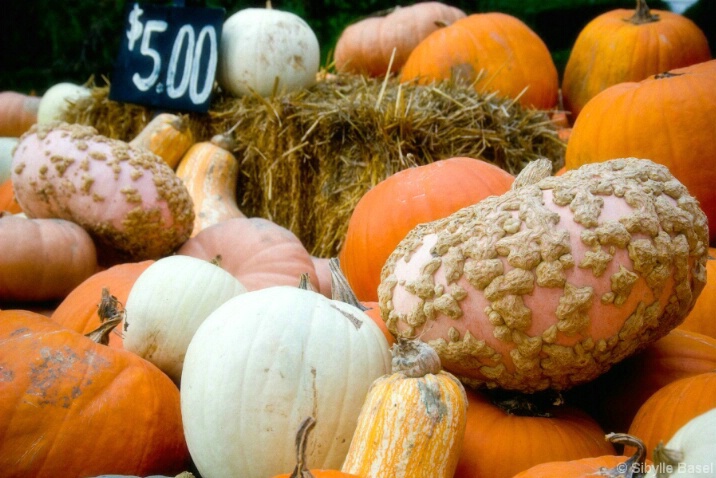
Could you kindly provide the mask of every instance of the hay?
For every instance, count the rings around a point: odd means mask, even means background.
[[[536,158],[545,157],[552,161],[555,171],[563,165],[565,144],[557,137],[557,128],[550,119],[550,112],[523,109],[516,101],[476,93],[472,88],[448,82],[424,86],[400,83],[394,79],[372,79],[355,75],[339,75],[320,81],[313,88],[267,98],[252,96],[233,98],[217,93],[207,114],[189,114],[189,124],[199,141],[232,129],[237,145],[234,153],[241,164],[236,197],[244,214],[267,218],[293,231],[312,254],[321,257],[334,257],[340,249],[350,215],[361,196],[371,187],[393,173],[406,168],[456,156],[480,158],[515,174]],[[151,119],[152,112],[144,107],[116,103],[107,99],[108,87],[94,87],[92,97],[79,102],[68,111],[66,121],[92,125],[107,136],[129,140]]]

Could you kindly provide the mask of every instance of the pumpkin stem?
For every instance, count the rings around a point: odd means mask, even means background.
[[[298,284],[299,289],[306,290],[314,292],[316,292],[315,288],[313,286],[310,281],[310,277],[308,273],[302,273],[299,280],[299,286]]]
[[[304,419],[300,425],[296,435],[296,439],[295,443],[297,464],[289,478],[314,478],[314,476],[309,470],[307,466],[306,459],[307,439],[309,431],[315,426],[316,420],[311,416],[309,416]]]
[[[418,339],[398,337],[396,342],[392,348],[392,373],[400,372],[410,378],[419,378],[429,374],[438,374],[442,369],[441,361],[436,351],[428,344]]]
[[[556,397],[550,392],[527,394],[521,392],[505,390],[495,390],[488,392],[491,402],[506,413],[510,415],[529,417],[541,417],[548,418],[553,415],[547,410],[551,406],[561,405],[564,401],[558,391]]]
[[[654,467],[658,470],[676,470],[684,458],[683,452],[679,450],[666,448],[663,442],[659,442],[655,448],[653,454]],[[670,473],[658,472],[657,475],[658,478],[665,478],[671,475]]]
[[[237,147],[235,138],[231,133],[227,132],[228,133],[218,134],[214,135],[210,140],[210,143],[217,147],[229,152],[233,152]]]
[[[636,25],[638,25],[655,22],[659,21],[660,18],[658,14],[652,14],[645,0],[637,0],[635,12],[633,16],[624,20]]]
[[[646,470],[645,461],[647,453],[645,445],[642,440],[632,435],[621,433],[610,433],[604,436],[612,444],[626,445],[634,447],[636,450],[633,455],[613,469],[607,470],[603,472],[607,476],[611,476],[623,478],[640,478],[644,476]]]
[[[98,309],[97,313],[100,320],[101,324],[98,328],[84,335],[96,343],[104,345],[108,345],[109,341],[109,334],[125,319],[126,315],[125,309],[119,300],[114,296],[110,294],[108,288],[103,288],[100,302],[98,305]]]
[[[684,74],[678,73],[673,73],[669,71],[665,71],[667,72],[658,73],[654,75],[654,79],[666,79],[674,77],[682,76]]]
[[[84,335],[97,344],[108,345],[109,341],[109,335],[122,321],[123,317],[115,317],[104,322],[96,329]]]
[[[350,286],[345,276],[340,268],[340,262],[337,257],[329,258],[329,268],[331,273],[332,293],[332,299],[350,304],[362,311],[368,310],[368,307],[364,306],[357,298],[354,292]]]

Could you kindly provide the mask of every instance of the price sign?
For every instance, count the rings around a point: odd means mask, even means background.
[[[112,100],[145,105],[157,108],[184,111],[206,112],[209,107],[215,76],[218,58],[218,49],[225,13],[222,8],[206,8],[129,3],[126,26],[112,76],[109,96]]]

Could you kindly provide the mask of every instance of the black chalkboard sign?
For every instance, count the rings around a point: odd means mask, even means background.
[[[119,53],[116,59],[110,85],[110,100],[139,104],[161,109],[183,111],[206,112],[209,107],[215,76],[222,28],[226,10],[219,8],[209,8],[130,3],[127,8],[126,21]]]

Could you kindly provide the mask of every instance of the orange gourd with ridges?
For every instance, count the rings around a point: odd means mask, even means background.
[[[716,311],[716,248],[710,248],[709,253],[709,257],[706,264],[707,276],[707,281],[705,286],[691,311],[679,327],[681,329],[703,334],[716,339],[716,317],[713,312]]]
[[[514,474],[538,464],[553,461],[565,461],[614,454],[614,448],[604,437],[604,431],[594,419],[577,407],[566,405],[544,407],[528,395],[492,396],[484,391],[467,390],[468,404],[467,425],[461,455],[454,478],[511,478]]]
[[[634,418],[628,433],[639,437],[646,445],[648,458],[653,460],[653,451],[659,442],[667,443],[678,429],[695,417],[712,409],[716,408],[716,370],[684,378],[673,382],[654,393],[642,406]],[[625,453],[631,452],[627,447]]]
[[[574,125],[565,153],[566,169],[575,169],[584,164],[606,161],[615,158],[634,157],[648,159],[665,166],[698,200],[709,221],[709,233],[711,244],[716,238],[716,175],[716,150],[713,146],[713,139],[716,135],[716,59],[652,76],[639,82],[627,82],[612,86],[593,97],[585,106]]]
[[[547,46],[539,36],[518,18],[504,13],[493,12],[472,14],[432,33],[415,47],[406,61],[400,75],[401,81],[417,81],[421,83],[428,83],[438,80],[453,80],[473,85],[476,91],[487,94],[493,92],[500,96],[515,99],[523,106],[541,109],[551,109],[557,105],[559,84],[557,70]]]
[[[570,120],[574,122],[587,102],[598,93],[611,86],[619,83],[639,81],[655,74],[709,60],[711,56],[707,38],[697,25],[683,15],[663,10],[650,10],[644,0],[637,0],[635,10],[617,9],[606,12],[595,18],[582,29],[573,46],[563,76],[562,91],[565,108],[571,112]]]

